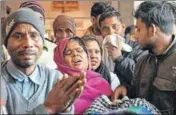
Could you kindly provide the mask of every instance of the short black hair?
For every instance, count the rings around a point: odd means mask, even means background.
[[[133,25],[129,25],[131,26],[126,27],[125,31],[125,35],[130,34],[133,29],[135,29],[135,26]]]
[[[141,21],[145,24],[147,28],[150,27],[151,24],[154,24],[160,28],[162,32],[168,35],[168,34],[172,34],[173,32],[173,26],[175,22],[174,17],[174,10],[172,6],[171,8],[171,3],[170,3],[166,1],[148,1],[141,3],[137,10],[135,12],[134,16],[136,19],[141,18]]]
[[[95,17],[103,13],[107,6],[107,4],[103,2],[96,2],[91,8],[91,16],[94,16]]]
[[[108,7],[104,13],[102,13],[99,19],[99,24],[101,28],[101,22],[105,20],[107,18],[111,17],[116,16],[119,21],[122,22],[120,13],[116,10],[114,10],[116,9],[112,7]]]
[[[171,1],[173,2],[171,2],[171,8],[172,6],[174,13],[175,23],[176,25],[176,2]]]
[[[103,51],[101,46],[99,42],[96,37],[97,36],[88,35],[86,35],[82,37],[82,39],[86,45],[86,42],[91,41],[93,41],[97,42],[98,45],[100,49],[101,54],[102,56]]]

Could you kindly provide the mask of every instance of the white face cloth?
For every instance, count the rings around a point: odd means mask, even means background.
[[[124,40],[126,40],[119,35],[115,34],[110,34],[112,35],[108,35],[104,38],[103,43],[103,45],[105,45],[109,44],[115,47],[119,48],[124,51],[127,52],[131,52],[132,50],[131,46],[127,45],[129,44],[124,43]]]
[[[104,39],[102,45],[103,52],[102,59],[102,60],[104,63],[109,69],[109,71],[113,72],[114,70],[115,65],[112,59],[110,58],[112,57],[109,57],[107,49],[107,45],[111,45],[115,47],[119,48],[123,51],[127,52],[131,52],[132,51],[132,47],[127,44],[124,42],[125,38],[124,38],[119,35],[115,34],[110,34],[112,35],[107,35]]]

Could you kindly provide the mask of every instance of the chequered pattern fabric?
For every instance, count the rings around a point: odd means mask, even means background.
[[[114,103],[111,102],[107,96],[103,95],[99,97],[98,97],[86,111],[85,114],[99,113],[102,114],[114,113],[114,112],[118,114],[121,114],[125,112],[129,108],[133,106],[142,106],[146,108],[147,110],[151,111],[152,114],[161,114],[159,110],[154,106],[148,102],[144,99],[139,98],[131,99],[130,99],[127,97],[122,98],[124,99],[118,100]]]

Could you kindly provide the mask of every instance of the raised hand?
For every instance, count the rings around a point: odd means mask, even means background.
[[[64,75],[62,80],[58,80],[55,86],[50,92],[44,104],[44,105],[48,112],[52,114],[62,112],[66,110],[74,101],[77,97],[78,98],[82,91],[83,91],[84,85],[86,82],[86,76],[84,72],[82,72],[78,75],[69,76],[66,74]]]

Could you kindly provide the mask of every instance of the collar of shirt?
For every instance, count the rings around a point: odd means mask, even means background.
[[[41,85],[41,81],[40,83],[41,79],[41,76],[40,71],[37,65],[36,64],[35,70],[31,73],[33,74],[27,75],[29,76],[26,75],[17,68],[16,67],[13,63],[12,60],[9,60],[6,67],[7,67],[7,70],[12,77],[17,80],[21,82],[25,80],[27,83],[29,80],[29,79],[36,84]]]
[[[172,42],[171,43],[166,50],[162,53],[163,55],[168,53],[171,48],[173,47],[176,42],[176,38],[175,35],[172,35]]]

